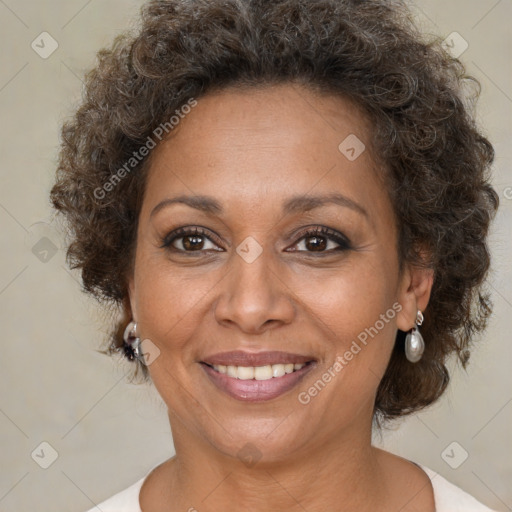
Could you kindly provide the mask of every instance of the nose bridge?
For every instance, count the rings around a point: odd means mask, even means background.
[[[236,323],[243,331],[259,331],[265,324],[276,323],[289,323],[293,317],[294,308],[282,280],[278,279],[272,253],[268,250],[262,251],[255,258],[254,247],[250,247],[250,241],[247,247],[242,243],[232,255],[230,272],[225,281],[221,295],[217,302],[215,314],[219,322]]]
[[[274,282],[275,276],[275,272],[272,268],[272,261],[268,254],[262,254],[255,260],[251,262],[245,260],[237,255],[233,257],[233,279],[231,283],[232,289],[232,293],[236,292],[237,295],[246,299],[253,300],[259,297],[263,300],[270,300],[275,290]]]

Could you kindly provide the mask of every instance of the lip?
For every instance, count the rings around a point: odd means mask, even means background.
[[[200,363],[201,367],[211,381],[218,389],[234,399],[247,402],[261,402],[271,400],[276,398],[296,387],[309,372],[316,366],[315,362],[311,361],[300,369],[280,377],[273,377],[267,380],[258,380],[254,379],[244,380],[230,377],[226,374],[219,373],[212,367],[205,363]]]
[[[304,364],[310,362],[314,362],[316,359],[311,356],[278,351],[250,352],[238,350],[239,351],[233,351],[218,353],[205,357],[201,362],[211,366],[214,365],[237,366],[262,366],[285,363]]]

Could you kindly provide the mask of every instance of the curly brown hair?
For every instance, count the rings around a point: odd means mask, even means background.
[[[399,331],[391,359],[376,396],[375,418],[390,419],[416,411],[438,400],[450,381],[445,358],[455,352],[465,369],[474,336],[484,329],[492,308],[484,286],[491,259],[486,241],[489,226],[498,206],[498,196],[489,182],[494,149],[476,126],[463,85],[474,85],[474,100],[481,93],[478,81],[467,75],[463,65],[444,50],[439,38],[426,39],[415,26],[410,12],[402,0],[153,0],[142,6],[140,27],[117,37],[111,47],[98,52],[98,65],[86,75],[84,98],[72,119],[64,124],[57,179],[50,196],[55,208],[64,214],[71,239],[67,254],[70,267],[81,269],[84,290],[129,315],[127,279],[133,263],[138,218],[150,155],[142,159],[113,184],[112,179],[157,129],[190,100],[227,87],[251,87],[290,83],[352,100],[373,123],[373,155],[383,164],[397,221],[399,261],[434,269],[434,283],[422,330],[427,345],[422,361],[411,365],[404,356],[403,332]],[[113,345],[120,348],[126,317],[112,330]]]

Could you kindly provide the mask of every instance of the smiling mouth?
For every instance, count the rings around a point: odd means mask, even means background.
[[[225,365],[201,362],[201,366],[212,384],[218,389],[236,400],[250,402],[263,402],[277,398],[296,387],[317,364],[314,360],[304,362],[290,363],[279,363],[260,366],[245,366]]]
[[[262,381],[282,377],[287,374],[291,374],[300,370],[304,367],[312,363],[312,361],[304,363],[283,363],[260,366],[255,366],[211,365],[207,363],[203,363],[205,364],[217,372],[234,379],[245,380],[250,380],[252,379]]]
[[[309,354],[303,354],[280,351],[262,351],[256,352],[244,350],[234,350],[204,356],[202,360],[197,361],[211,384],[225,394],[240,401],[259,402],[275,399],[296,387],[317,365],[317,359]]]

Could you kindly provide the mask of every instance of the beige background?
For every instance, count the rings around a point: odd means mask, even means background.
[[[128,384],[124,376],[128,368],[94,352],[107,329],[93,302],[81,294],[76,278],[64,266],[62,243],[54,229],[48,197],[55,167],[59,125],[80,98],[82,72],[93,65],[95,52],[129,24],[142,2],[133,0],[0,0],[0,40],[2,45],[0,75],[0,153],[2,157],[0,199],[1,245],[0,292],[1,358],[0,432],[1,436],[0,511],[83,511],[142,477],[146,472],[173,453],[164,406],[151,387]],[[455,30],[470,44],[462,59],[484,87],[478,118],[496,147],[495,184],[503,203],[492,234],[494,269],[491,282],[496,309],[489,330],[473,354],[468,374],[456,369],[451,386],[443,400],[428,411],[404,421],[383,437],[385,447],[432,468],[498,511],[512,510],[511,420],[512,416],[511,356],[512,280],[512,232],[511,115],[512,109],[510,21],[512,17],[511,0],[417,0],[415,10],[424,29],[446,37]],[[60,47],[44,60],[30,46],[42,31],[48,31]],[[449,455],[459,463],[465,450],[470,456],[455,470],[444,461],[441,453],[454,441],[458,443]],[[59,456],[47,470],[38,465],[51,462],[52,448]]]

